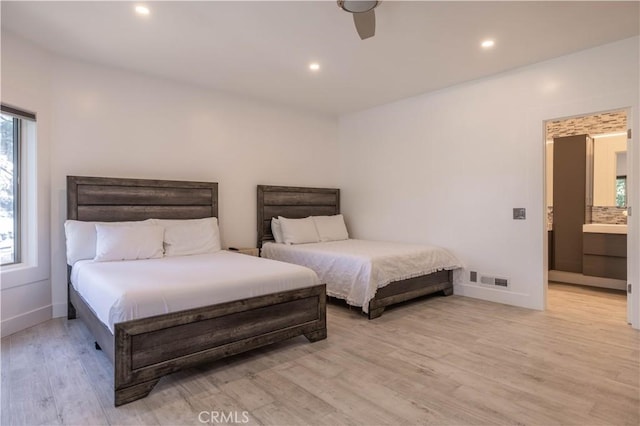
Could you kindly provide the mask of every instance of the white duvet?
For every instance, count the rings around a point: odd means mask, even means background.
[[[461,262],[452,254],[444,248],[398,243],[350,239],[349,240],[290,245],[271,243],[264,243],[261,256],[271,259],[297,264],[313,269],[318,275],[321,281],[327,285],[327,295],[345,300],[351,305],[360,307],[367,313],[369,301],[375,296],[377,289],[383,287],[392,282],[428,274],[441,270],[450,270],[462,267]]]
[[[114,323],[188,309],[316,285],[321,282],[312,270],[299,266],[226,251],[220,251],[215,253],[188,256],[165,257],[157,259],[107,262],[97,262],[86,260],[76,262],[71,272],[71,283],[100,319],[114,333]]]

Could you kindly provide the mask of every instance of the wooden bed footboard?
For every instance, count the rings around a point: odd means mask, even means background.
[[[312,342],[326,338],[326,289],[324,284],[316,286],[224,303],[115,324],[115,335],[111,335],[76,292],[70,289],[72,300],[80,317],[85,321],[98,343],[114,363],[114,404],[118,406],[147,396],[161,377],[181,369],[212,361],[301,335]]]
[[[368,315],[369,319],[374,319],[381,316],[387,306],[413,299],[422,296],[434,293],[441,291],[446,296],[453,294],[452,270],[442,270],[434,273],[391,283],[377,290],[375,297],[369,303],[369,310]]]

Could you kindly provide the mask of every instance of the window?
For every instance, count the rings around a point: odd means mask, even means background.
[[[0,168],[0,260],[2,265],[12,264],[20,262],[20,255],[19,244],[20,240],[19,211],[19,204],[20,143],[20,119],[6,114],[1,114]]]
[[[35,122],[35,114],[25,112],[9,106],[2,104],[0,116],[0,236],[0,262],[2,266],[14,264],[21,262],[22,223],[21,219],[22,213],[21,181],[22,165],[23,131],[26,121]]]
[[[627,207],[627,187],[626,189],[627,176],[616,176],[616,207]]]

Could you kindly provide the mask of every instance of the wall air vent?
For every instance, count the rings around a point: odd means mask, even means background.
[[[509,286],[509,280],[505,278],[493,277],[494,276],[481,275],[480,278],[480,283],[486,285],[491,286],[495,286],[503,288],[508,288]]]
[[[497,286],[506,287],[504,288],[508,287],[508,280],[503,278],[495,278],[495,285]]]
[[[494,285],[495,281],[495,279],[494,277],[486,276],[482,275],[481,278],[480,282],[483,284],[490,285]]]

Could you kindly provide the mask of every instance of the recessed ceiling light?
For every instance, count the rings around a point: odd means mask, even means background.
[[[490,39],[486,39],[488,40],[484,40],[481,44],[482,47],[486,49],[493,47],[495,45],[495,41]]]
[[[139,5],[135,6],[135,12],[140,15],[144,15],[145,16],[150,14],[150,9],[147,7],[142,5]]]
[[[320,68],[320,64],[315,62],[309,64],[309,69],[313,71],[318,71]]]

